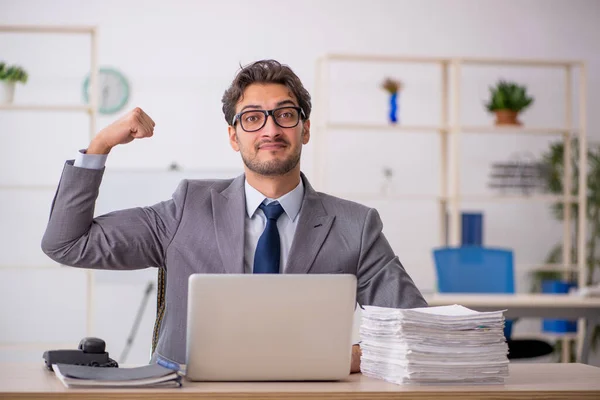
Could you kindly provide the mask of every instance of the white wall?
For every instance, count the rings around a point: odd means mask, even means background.
[[[220,99],[239,66],[260,58],[275,58],[291,66],[314,94],[316,57],[335,52],[437,56],[462,56],[582,59],[589,63],[589,137],[598,139],[600,92],[599,2],[595,1],[329,1],[67,1],[0,0],[0,24],[67,24],[99,26],[99,64],[117,68],[127,75],[133,88],[128,109],[141,105],[157,123],[155,137],[117,149],[111,154],[99,211],[167,198],[175,187],[173,176],[155,179],[163,183],[148,192],[148,173],[111,174],[110,169],[165,169],[173,160],[200,175],[233,175],[242,169],[239,156],[228,147]],[[0,342],[21,343],[49,341],[75,343],[85,334],[84,273],[67,268],[47,269],[54,264],[38,250],[53,193],[52,189],[0,191],[0,244],[0,286]],[[405,193],[438,193],[439,139],[434,135],[342,132],[327,136],[327,186],[319,189],[377,191],[381,184],[381,168],[394,169],[394,190]],[[0,111],[0,184],[57,184],[63,161],[88,144],[87,119],[83,115]],[[332,66],[330,118],[336,121],[374,122],[385,118],[386,98],[377,85],[389,73],[406,81],[401,103],[403,122],[436,124],[439,120],[439,73],[428,67],[413,68],[399,65],[360,67],[348,64]],[[87,40],[77,37],[2,34],[0,38],[0,59],[25,65],[31,76],[29,84],[18,88],[16,101],[80,102],[82,81],[89,68]],[[548,206],[482,204],[465,204],[463,208],[485,211],[485,244],[515,248],[519,291],[528,291],[528,270],[521,265],[542,262],[548,251],[561,237],[561,226],[551,219]],[[369,201],[384,217],[385,231],[403,263],[423,291],[433,291],[435,284],[430,249],[438,244],[436,203]],[[501,76],[527,82],[536,97],[536,105],[523,118],[528,125],[562,124],[564,86],[557,72],[464,69],[463,119],[475,123],[490,123],[491,119],[481,108],[489,84]],[[155,271],[97,274],[95,334],[107,339],[112,356],[120,355],[147,282],[154,279]],[[539,156],[553,137],[501,137],[469,135],[463,140],[462,189],[469,193],[485,193],[489,164],[526,152]],[[135,345],[127,362],[147,361],[155,306],[153,298],[146,311]],[[0,346],[0,361],[19,359],[39,360],[42,350],[54,346],[42,344],[32,350],[22,346]],[[302,163],[308,176],[317,179],[312,164],[315,148],[307,145]],[[517,326],[517,333],[535,333],[540,323],[536,321]],[[98,129],[119,116],[101,116]]]

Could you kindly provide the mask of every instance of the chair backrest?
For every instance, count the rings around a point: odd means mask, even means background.
[[[452,248],[441,248],[433,250],[438,282],[438,289],[440,293],[514,293],[513,254],[511,250],[470,246]]]
[[[513,253],[511,250],[473,246],[452,248],[441,248],[433,250],[438,282],[438,289],[440,293],[514,293]],[[505,320],[504,336],[509,340],[512,333],[512,320]]]

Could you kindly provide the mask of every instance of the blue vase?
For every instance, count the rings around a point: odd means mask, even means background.
[[[392,93],[390,96],[390,103],[389,118],[390,122],[394,124],[398,122],[397,113],[397,93]]]

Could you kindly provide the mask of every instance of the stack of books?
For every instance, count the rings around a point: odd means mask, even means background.
[[[508,375],[508,347],[503,333],[504,323],[504,311],[478,312],[459,305],[408,309],[400,309],[366,306],[363,311],[360,329],[362,356],[361,361],[361,371],[364,375],[399,384],[502,384]]]

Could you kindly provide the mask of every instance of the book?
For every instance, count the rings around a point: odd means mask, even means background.
[[[56,375],[63,384],[69,388],[117,387],[181,387],[181,379],[182,377],[178,371],[156,364],[151,364],[139,367],[129,368],[108,368],[84,366],[65,364],[55,364],[52,366]]]

